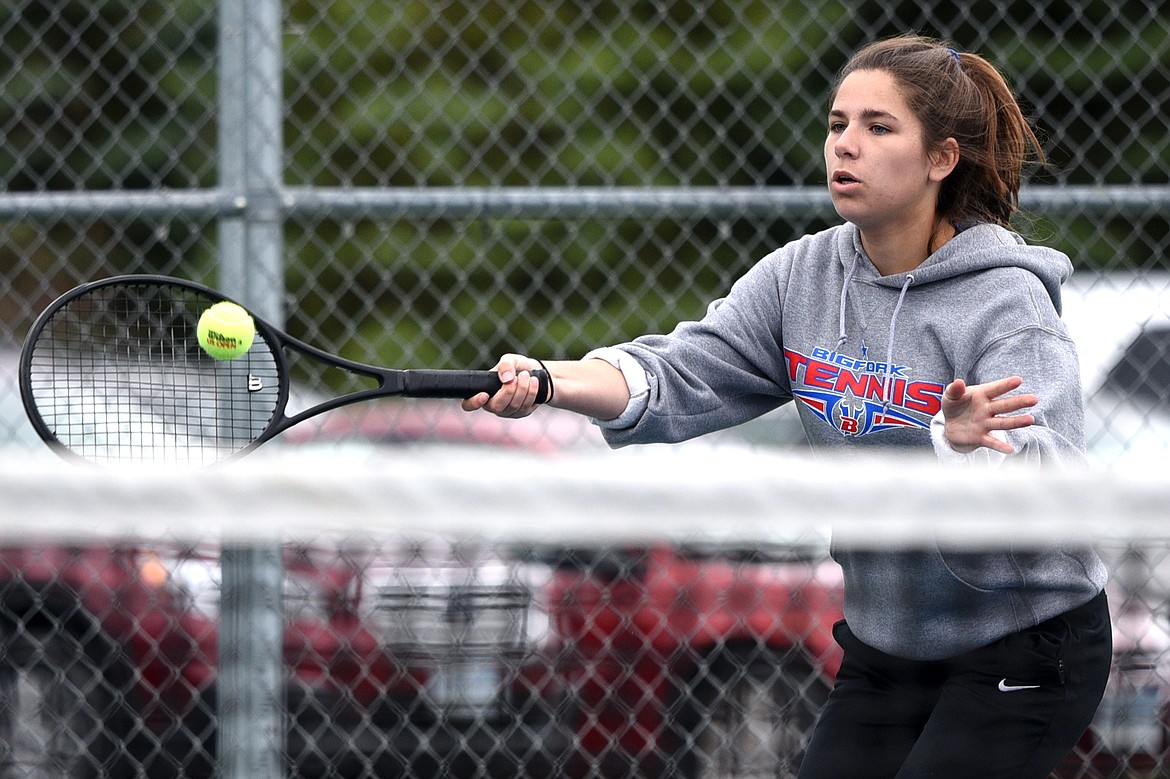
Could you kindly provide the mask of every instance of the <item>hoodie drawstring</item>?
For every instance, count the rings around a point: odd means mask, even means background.
[[[893,379],[893,356],[896,322],[909,288],[914,283],[914,277],[911,273],[907,275],[902,287],[891,318],[889,328],[889,336],[886,359],[886,376],[883,386],[883,413],[887,412],[891,404],[891,391]]]
[[[847,272],[843,282],[840,299],[839,320],[839,338],[836,347],[839,349],[845,342],[847,338],[846,323],[846,308],[848,292],[853,277],[858,267],[860,255],[855,252],[851,266]]]
[[[893,379],[893,358],[894,342],[897,319],[909,289],[914,282],[914,274],[907,274],[901,289],[890,321],[886,360],[886,374],[882,388],[883,414],[887,412],[892,403],[891,394]],[[853,260],[844,278],[840,298],[839,321],[839,337],[837,343],[838,349],[847,341],[846,315],[848,291],[859,264],[860,254],[855,253]]]

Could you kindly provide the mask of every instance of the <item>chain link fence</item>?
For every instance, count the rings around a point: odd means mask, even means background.
[[[396,367],[487,368],[506,350],[567,358],[696,316],[768,250],[837,221],[823,188],[821,149],[830,79],[855,49],[874,38],[913,30],[949,39],[1000,64],[1040,128],[1050,164],[1034,172],[1024,192],[1021,232],[1070,254],[1077,268],[1066,315],[1083,353],[1091,455],[1100,469],[1168,455],[1168,319],[1170,12],[1157,2],[878,2],[387,0],[252,2],[248,0],[10,0],[0,14],[0,434],[15,453],[41,453],[21,409],[14,368],[22,339],[37,314],[60,293],[86,280],[121,273],[163,273],[203,281],[249,300],[296,337],[353,359]],[[423,549],[371,538],[351,547],[279,549],[274,586],[283,594],[280,770],[300,776],[789,776],[836,666],[826,628],[839,613],[839,588],[824,549]],[[0,671],[0,771],[21,775],[17,761],[39,761],[46,775],[204,775],[217,771],[221,587],[234,587],[216,548],[45,545],[6,548],[0,562],[5,666]],[[1070,777],[1161,775],[1170,663],[1162,548],[1115,548],[1118,670],[1098,723],[1060,775]],[[598,446],[596,431],[553,413],[514,433],[444,406],[395,403],[352,408],[297,431],[292,441],[345,448],[432,441],[518,445],[545,450]],[[753,445],[800,445],[800,432],[784,414],[728,435]],[[339,389],[307,371],[298,377],[303,399]],[[225,550],[245,576],[256,558]]]

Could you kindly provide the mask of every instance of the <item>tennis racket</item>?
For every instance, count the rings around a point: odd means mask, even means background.
[[[442,398],[466,398],[484,391],[493,393],[502,386],[497,372],[464,370],[391,370],[354,362],[320,350],[281,331],[254,315],[257,334],[248,352],[233,361],[214,361],[198,344],[196,333],[199,316],[211,305],[231,298],[187,280],[155,275],[116,276],[79,286],[61,296],[38,317],[26,338],[18,364],[22,403],[37,434],[60,454],[97,463],[157,462],[204,466],[247,453],[292,426],[331,409],[366,400],[391,396]],[[337,395],[291,415],[286,413],[290,389],[289,355],[294,352],[327,369],[339,369],[362,381],[363,389]],[[540,370],[530,372],[540,380],[538,403],[548,399],[549,375]]]

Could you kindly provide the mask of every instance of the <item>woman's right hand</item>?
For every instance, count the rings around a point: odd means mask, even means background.
[[[537,359],[515,354],[506,354],[501,358],[493,369],[499,374],[502,386],[493,396],[483,392],[462,401],[462,407],[465,411],[486,410],[498,416],[509,418],[519,418],[527,416],[535,410],[540,384],[539,380],[531,375],[530,371],[541,368],[541,364]]]
[[[543,368],[549,372],[550,394],[548,405],[578,413],[599,420],[615,419],[624,411],[631,397],[622,371],[602,359],[592,359],[557,361],[542,361],[519,354],[504,354],[494,368],[499,374],[503,386],[493,394],[480,393],[461,402],[465,411],[485,410],[500,417],[521,418],[530,415],[537,406],[540,381],[531,375],[532,370]]]

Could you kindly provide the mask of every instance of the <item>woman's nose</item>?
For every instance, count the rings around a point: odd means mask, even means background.
[[[833,144],[833,150],[835,155],[839,158],[852,158],[856,157],[857,151],[857,146],[849,129],[846,129],[838,135]]]

